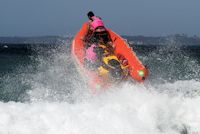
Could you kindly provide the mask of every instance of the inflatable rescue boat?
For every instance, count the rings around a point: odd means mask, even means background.
[[[97,89],[99,89],[104,90],[122,81],[131,80],[139,82],[143,82],[147,77],[148,75],[148,71],[147,69],[141,62],[128,44],[127,41],[111,30],[110,29],[106,29],[112,44],[114,48],[111,54],[109,51],[104,51],[104,53],[102,57],[101,56],[102,63],[94,69],[88,68],[85,61],[86,53],[86,43],[84,39],[84,38],[88,31],[88,24],[84,23],[82,27],[78,33],[75,36],[72,42],[71,48],[71,52],[72,56],[75,61],[75,64],[81,75],[85,80],[87,84],[95,93]],[[99,46],[106,47],[102,44],[99,44]]]

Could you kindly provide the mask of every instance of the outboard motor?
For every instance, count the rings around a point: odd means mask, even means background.
[[[120,61],[114,60],[116,59],[112,59],[108,61],[109,71],[111,79],[112,78],[118,80],[123,78],[123,71],[119,62]]]

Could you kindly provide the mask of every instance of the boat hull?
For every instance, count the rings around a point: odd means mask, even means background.
[[[92,89],[96,89],[99,88],[103,89],[107,87],[110,87],[112,84],[100,76],[99,75],[96,71],[92,71],[87,69],[84,67],[85,51],[85,46],[84,37],[87,33],[88,27],[87,23],[84,23],[82,27],[78,33],[75,36],[72,42],[71,48],[71,52],[72,56],[74,59],[76,64],[80,71],[82,76],[86,79],[87,83]],[[132,49],[124,39],[110,29],[107,29],[108,32],[112,41],[112,43],[114,47],[114,54],[118,57],[122,56],[122,57],[128,61],[128,66],[129,76],[132,80],[140,82],[142,82],[147,78],[148,74],[148,70],[141,62],[136,55]]]

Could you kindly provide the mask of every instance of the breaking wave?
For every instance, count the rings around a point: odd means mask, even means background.
[[[12,74],[8,74],[1,78],[3,81],[3,88],[12,92],[14,87],[20,90],[19,83],[26,86],[22,88],[28,88],[22,92],[18,92],[19,99],[14,101],[11,99],[5,102],[0,102],[0,133],[19,134],[37,134],[41,133],[48,134],[108,134],[132,134],[136,133],[141,134],[175,134],[200,133],[200,98],[199,65],[198,60],[191,56],[179,47],[171,47],[173,46],[151,48],[137,51],[140,48],[135,48],[136,52],[139,57],[149,68],[151,73],[149,79],[143,84],[122,83],[120,87],[110,89],[100,94],[91,94],[80,77],[76,70],[70,55],[69,48],[69,43],[65,43],[61,48],[50,50],[44,54],[44,50],[39,50],[38,55],[33,58],[34,64],[18,68],[18,73],[11,79]],[[24,73],[19,73],[22,68]],[[33,67],[35,71],[30,71]],[[20,82],[16,83],[17,78]]]

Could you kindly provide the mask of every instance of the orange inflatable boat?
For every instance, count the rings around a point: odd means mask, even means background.
[[[110,29],[106,29],[109,34],[112,42],[115,47],[114,51],[114,55],[111,56],[120,62],[120,67],[127,72],[125,75],[127,77],[122,79],[124,80],[131,79],[134,81],[142,82],[146,79],[148,75],[148,71],[146,67],[142,64],[128,44],[124,39]],[[77,67],[80,73],[84,78],[89,87],[94,91],[98,89],[102,89],[103,90],[113,85],[113,82],[111,82],[106,78],[98,72],[106,72],[101,67],[96,70],[90,70],[85,67],[84,63],[85,55],[85,43],[83,39],[87,32],[88,28],[87,23],[84,23],[82,27],[78,33],[75,36],[72,42],[71,49],[71,53]],[[123,63],[122,63],[124,59],[127,61],[125,66]],[[105,60],[110,59],[107,57],[103,59]]]

